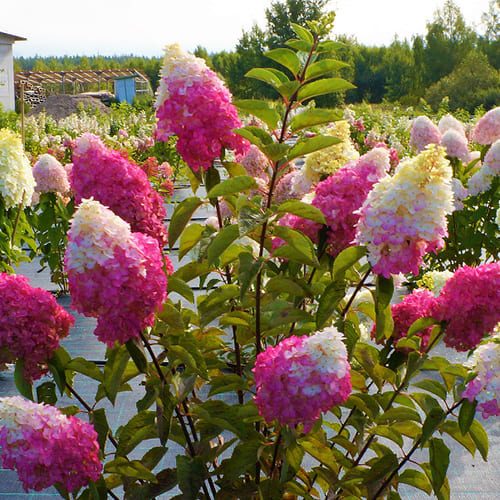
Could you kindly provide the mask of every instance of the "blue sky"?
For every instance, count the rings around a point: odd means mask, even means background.
[[[197,45],[204,45],[210,52],[233,49],[244,30],[249,30],[254,23],[265,26],[265,9],[271,5],[272,0],[116,0],[89,0],[77,4],[63,0],[23,0],[21,10],[19,2],[9,1],[2,2],[2,14],[0,18],[0,31],[26,37],[27,41],[15,43],[14,56],[105,55],[132,54],[150,56],[161,56],[164,45],[176,42],[191,52]],[[444,4],[445,0],[331,0],[328,6],[337,13],[334,34],[344,34],[356,37],[360,43],[367,45],[387,45],[397,36],[400,40],[409,39],[415,34],[425,34],[427,22],[433,18],[434,12]],[[478,26],[482,13],[488,10],[489,0],[454,0],[461,9],[469,25]]]

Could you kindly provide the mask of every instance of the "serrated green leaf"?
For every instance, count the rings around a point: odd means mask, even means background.
[[[289,151],[288,154],[288,160],[290,161],[294,159],[325,148],[342,142],[339,138],[331,136],[315,135],[317,136],[299,139]]]
[[[473,457],[477,448],[475,444],[471,437],[468,433],[465,435],[462,434],[457,421],[446,420],[448,421],[443,422],[440,428],[440,432],[444,432],[461,444]]]
[[[413,322],[409,329],[408,328],[407,337],[411,337],[424,330],[430,326],[434,325],[438,323],[434,318],[428,317],[422,317]]]
[[[301,102],[308,99],[322,95],[356,88],[353,84],[341,78],[325,78],[308,83],[302,86],[298,92],[297,98],[298,102]]]
[[[293,96],[297,93],[301,85],[299,81],[292,80],[282,84],[276,89],[285,100],[287,101],[291,100]]]
[[[272,278],[266,283],[265,288],[266,292],[276,297],[282,294],[286,294],[295,297],[300,297],[304,296],[305,292],[303,288],[297,283],[292,279],[284,277],[280,275]]]
[[[186,283],[197,277],[207,274],[210,270],[210,268],[206,262],[199,263],[197,262],[190,262],[176,270],[172,276],[178,279],[182,280]]]
[[[261,152],[268,158],[273,162],[277,162],[283,158],[288,152],[290,148],[289,144],[283,143],[272,143],[274,144],[265,145],[260,148]]]
[[[421,422],[421,418],[418,412],[410,408],[406,407],[395,407],[389,409],[385,412],[377,417],[376,421],[380,424],[387,423],[409,420],[417,422]]]
[[[388,338],[392,335],[394,323],[391,310],[391,304],[394,288],[392,278],[389,279],[385,278],[381,275],[377,275],[376,284],[375,302],[376,320],[376,339],[378,341],[384,338]]]
[[[240,111],[248,113],[256,117],[268,125],[271,130],[275,130],[276,129],[281,118],[278,112],[265,101],[249,99],[247,100],[239,100],[232,102]]]
[[[253,283],[264,264],[264,260],[261,258],[254,258],[253,255],[247,252],[241,252],[239,256],[238,277],[240,286],[240,299],[243,299],[252,283]]]
[[[290,122],[290,132],[294,133],[300,130],[328,123],[342,119],[342,114],[339,110],[319,109],[314,108],[312,109],[307,109],[300,113],[294,116]]]
[[[296,76],[300,69],[301,64],[299,59],[295,52],[289,49],[283,48],[278,48],[266,52],[265,51],[263,55],[277,62],[291,71],[294,76]]]
[[[55,383],[52,381],[47,381],[37,386],[36,390],[37,396],[37,403],[44,403],[50,405],[55,406],[57,402],[56,387]]]
[[[391,440],[397,444],[401,447],[403,447],[404,441],[401,433],[391,426],[385,425],[377,425],[369,429],[369,433],[372,434],[384,437]]]
[[[299,39],[310,43],[312,44],[314,42],[314,38],[310,31],[308,30],[304,27],[298,24],[294,23],[290,23],[290,26],[295,33]]]
[[[223,181],[208,192],[207,195],[208,198],[214,198],[218,197],[242,192],[252,188],[258,187],[258,186],[254,178],[249,176],[239,176],[227,179]]]
[[[299,444],[306,452],[325,466],[335,473],[338,473],[339,465],[333,454],[331,449],[316,439],[312,436],[308,436],[305,438],[300,440]]]
[[[346,45],[342,42],[327,40],[325,41],[319,42],[317,46],[317,51],[318,53],[325,52],[330,52],[338,48],[344,47]]]
[[[169,245],[171,249],[198,207],[202,205],[203,203],[201,199],[197,197],[191,197],[187,198],[177,205],[173,213],[169,226]]]
[[[244,390],[248,390],[248,381],[238,375],[234,374],[226,374],[228,375],[223,375],[212,378],[210,382],[210,388],[208,396],[210,397],[219,394],[236,391]]]
[[[299,216],[305,219],[311,220],[317,222],[321,224],[326,224],[326,222],[323,213],[318,208],[311,205],[298,200],[287,200],[278,207],[277,212],[279,213],[281,212],[288,213]]]
[[[260,208],[255,206],[249,205],[244,205],[240,210],[238,214],[238,227],[240,236],[245,236],[250,233],[254,231],[265,221],[267,217],[263,214]]]
[[[394,470],[396,469],[398,464],[398,460],[397,456],[393,453],[389,453],[370,462],[370,468],[364,476],[364,480],[368,483],[378,481],[387,476]]]
[[[135,415],[120,429],[118,437],[118,445],[116,451],[116,456],[125,456],[144,440],[153,438],[158,436],[158,435],[155,423],[156,417],[156,412],[147,410],[145,411],[140,411]]]
[[[247,172],[244,166],[239,163],[233,162],[223,162],[223,166],[227,171],[230,177],[234,177],[247,175]]]

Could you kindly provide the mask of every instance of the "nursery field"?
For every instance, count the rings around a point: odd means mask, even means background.
[[[500,209],[500,107],[450,113],[446,98],[438,108],[358,105],[327,109],[315,105],[319,96],[342,93],[354,87],[337,73],[344,64],[330,57],[333,42],[325,38],[334,19],[327,16],[304,27],[292,24],[296,38],[266,54],[272,66],[252,69],[246,75],[273,88],[280,100],[234,100],[223,81],[201,60],[176,45],[167,46],[153,110],[121,104],[106,113],[82,109],[58,121],[44,113],[21,122],[15,113],[0,114],[0,488],[2,498],[129,499],[371,499],[492,499],[498,497],[500,389]]]

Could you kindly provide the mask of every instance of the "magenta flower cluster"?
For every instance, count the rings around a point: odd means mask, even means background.
[[[242,126],[237,111],[231,101],[231,94],[214,72],[207,67],[204,60],[193,56],[183,51],[178,45],[166,46],[162,77],[156,103],[158,123],[156,137],[161,140],[166,140],[174,134],[178,137],[176,146],[179,153],[193,171],[210,168],[215,158],[221,155],[223,148],[231,149],[238,154],[244,154],[248,148],[248,142],[231,130]]]
[[[54,407],[25,400],[20,397],[12,397],[0,398],[0,442],[2,462],[2,467],[16,471],[26,493],[30,489],[40,491],[57,483],[70,492],[88,485],[90,480],[95,481],[99,479],[102,467],[99,457],[99,446],[97,440],[97,434],[92,425],[72,416],[67,417]]]
[[[385,176],[390,167],[390,157],[388,149],[382,147],[373,149],[358,159],[349,163],[324,180],[318,183],[315,189],[312,205],[320,209],[324,216],[327,226],[327,252],[335,257],[343,250],[353,244],[359,215],[357,212],[364,202],[373,185]],[[319,231],[323,228],[321,224],[288,214],[279,223],[301,231],[312,239],[316,244],[319,240]],[[275,247],[280,245],[279,241],[274,244]]]
[[[500,311],[498,307],[500,300],[500,261],[488,264],[484,264],[475,268],[464,266],[456,271],[452,277],[448,279],[440,294],[438,299],[429,311],[429,315],[438,320],[446,322],[444,341],[448,347],[452,347],[459,351],[465,351],[475,348],[481,342],[485,335],[490,334],[500,320]]]
[[[394,327],[392,336],[396,341],[407,336],[408,331],[414,322],[421,318],[429,316],[429,312],[431,308],[437,300],[431,291],[424,289],[417,289],[411,294],[405,296],[401,302],[391,306],[391,310],[394,322]],[[421,350],[424,351],[428,345],[430,335],[432,330],[432,325],[416,334],[422,339],[421,346]]]
[[[108,207],[116,214],[131,225],[132,231],[144,233],[156,239],[162,248],[167,242],[167,231],[163,220],[167,217],[162,197],[153,189],[145,172],[138,166],[125,159],[118,151],[108,149],[100,138],[90,133],[85,133],[76,142],[73,157],[73,165],[70,177],[71,186],[75,194],[75,203],[80,203],[82,199],[87,199],[92,197]]]
[[[40,288],[31,287],[26,277],[0,273],[0,365],[7,363],[12,363],[19,359],[24,362],[24,378],[29,381],[37,380],[48,371],[47,362],[59,347],[59,341],[68,335],[70,326],[74,324],[74,318],[62,307],[58,305],[52,294]]]
[[[137,338],[146,326],[152,326],[155,314],[166,297],[167,277],[163,269],[165,265],[170,270],[168,258],[164,258],[156,240],[141,233],[131,233],[129,225],[105,207],[93,200],[85,200],[76,211],[68,235],[68,244],[65,259],[73,307],[84,315],[98,318],[97,326],[94,332],[97,337],[111,347],[117,342],[122,344],[132,338]]]
[[[293,427],[303,423],[303,432],[307,434],[322,412],[326,412],[334,406],[344,403],[351,392],[350,367],[347,357],[347,352],[340,333],[335,328],[326,328],[310,336],[293,336],[284,340],[274,347],[270,346],[263,352],[258,355],[254,369],[257,392],[255,399],[259,412],[269,424],[276,419],[280,425],[288,425]]]

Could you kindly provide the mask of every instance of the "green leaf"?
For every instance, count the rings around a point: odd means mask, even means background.
[[[416,320],[410,327],[407,333],[407,337],[411,337],[424,330],[430,326],[434,325],[439,322],[433,318],[429,317],[423,317]]]
[[[318,53],[325,52],[330,52],[336,49],[344,47],[346,45],[342,42],[334,41],[330,40],[326,40],[326,41],[319,42],[317,46],[317,51]]]
[[[471,426],[474,420],[476,410],[477,402],[476,400],[471,402],[465,398],[459,411],[458,423],[462,434],[465,435],[469,432]]]
[[[266,52],[265,51],[263,55],[277,62],[291,71],[294,76],[296,76],[300,69],[301,64],[299,59],[295,52],[289,49],[283,48],[278,48]]]
[[[158,431],[158,435],[160,439],[160,442],[164,447],[168,439],[170,432],[173,413],[175,409],[176,403],[175,396],[170,392],[170,387],[167,385],[161,387],[160,394],[156,401],[157,404],[156,409],[156,420]]]
[[[213,265],[215,263],[225,249],[226,250],[239,236],[239,229],[237,225],[229,225],[229,226],[222,228],[217,234],[210,244],[207,250],[207,260],[209,265]]]
[[[180,488],[183,493],[183,499],[188,500],[196,500],[198,497],[198,493],[207,474],[206,468],[202,458],[198,456],[192,457],[177,455],[176,459],[178,482]]]
[[[290,122],[290,132],[294,133],[300,130],[339,120],[343,117],[340,111],[325,109],[314,108],[312,109],[306,109],[292,118]]]
[[[108,436],[110,430],[106,415],[106,412],[104,408],[99,408],[89,413],[89,421],[93,426],[98,435],[98,441],[100,450],[104,453]]]
[[[239,235],[242,237],[254,231],[266,220],[267,216],[263,214],[260,208],[250,205],[243,205],[238,214],[238,223]]]
[[[238,193],[253,188],[258,187],[255,179],[249,176],[239,176],[237,177],[233,177],[225,180],[216,186],[207,193],[207,198],[213,198],[226,195]]]
[[[260,148],[263,154],[274,163],[279,162],[282,158],[286,156],[290,148],[289,144],[283,143],[272,143],[274,144],[265,145]]]
[[[81,357],[73,358],[67,365],[65,369],[77,372],[102,383],[103,379],[103,374],[96,364]]]
[[[285,301],[281,301],[277,300],[265,306],[264,310],[271,313],[271,317],[269,322],[272,328],[275,328],[279,326],[295,322],[304,321],[309,322],[313,319],[310,313],[301,309],[294,307],[294,305]]]
[[[191,303],[194,304],[194,294],[190,286],[186,284],[183,280],[172,275],[168,277],[168,291],[169,297],[171,293],[176,293],[183,297]]]
[[[277,212],[281,212],[293,214],[301,217],[305,219],[311,220],[317,222],[321,224],[326,224],[326,222],[323,213],[318,208],[311,205],[298,200],[287,200],[278,207]]]
[[[205,171],[205,187],[207,192],[208,192],[214,187],[218,184],[220,183],[220,175],[218,169],[212,165],[209,169]]]
[[[305,438],[300,440],[299,444],[306,452],[325,466],[336,474],[338,473],[339,469],[339,465],[335,457],[330,448],[319,441],[312,436],[308,436]]]
[[[41,384],[36,388],[37,398],[37,403],[44,403],[50,405],[55,406],[57,402],[56,387],[55,382],[49,381]]]
[[[448,421],[443,422],[440,428],[440,432],[444,432],[461,444],[473,457],[475,453],[477,448],[474,442],[469,434],[463,435],[460,429],[457,421],[448,420]]]
[[[155,425],[156,415],[155,411],[141,411],[135,415],[120,429],[118,439],[118,445],[116,451],[117,456],[125,456],[133,450],[138,444],[147,439],[158,437],[158,433]]]
[[[301,255],[306,263],[312,266],[318,266],[319,264],[316,255],[314,246],[310,239],[300,231],[292,229],[286,226],[274,226],[274,236],[275,236],[283,240]],[[283,246],[277,249],[272,255],[284,257],[283,249],[287,247]]]
[[[377,275],[376,284],[375,302],[376,320],[376,337],[377,341],[391,336],[394,324],[391,311],[391,301],[394,289],[392,278],[389,279],[385,278],[381,275]]]
[[[308,30],[304,27],[298,24],[294,23],[290,23],[290,25],[292,29],[295,33],[299,39],[310,43],[311,45],[314,41],[314,38],[310,31]]]
[[[429,441],[429,461],[431,473],[431,479],[433,488],[435,493],[438,494],[445,481],[450,460],[449,459],[450,451],[441,438],[431,438]]]
[[[404,442],[403,439],[402,434],[395,429],[391,426],[385,425],[378,425],[369,429],[370,434],[373,434],[384,437],[391,440],[397,444],[398,446],[403,447]]]
[[[389,409],[385,412],[377,417],[376,422],[379,423],[388,423],[409,420],[419,422],[421,421],[420,415],[417,411],[407,407],[395,407]]]
[[[247,175],[247,172],[244,166],[239,163],[233,162],[223,162],[223,166],[227,171],[230,177],[234,177]]]
[[[187,283],[193,279],[208,273],[210,270],[210,268],[206,262],[201,263],[195,262],[189,262],[189,263],[176,270],[172,276],[183,281]],[[171,278],[169,276],[169,281]]]
[[[473,440],[482,457],[485,462],[487,459],[489,448],[488,436],[484,428],[481,423],[474,419],[469,429],[469,434]]]
[[[104,367],[103,380],[102,384],[104,388],[106,395],[113,405],[115,402],[117,393],[118,393],[122,384],[122,379],[130,357],[126,345],[122,345],[108,350],[108,357]]]
[[[346,286],[345,282],[343,281],[334,281],[329,284],[319,299],[316,317],[316,326],[318,330],[321,330],[337,307],[340,302],[345,296]]]
[[[154,482],[157,482],[156,476],[149,470],[138,460],[134,460],[130,461],[123,457],[118,457],[113,460],[105,464],[104,471],[106,473],[123,475],[124,477]]]
[[[312,52],[311,51],[313,47],[313,44],[303,40],[292,39],[287,41],[284,44],[298,51],[299,51],[306,53]]]
[[[257,79],[266,83],[275,88],[278,88],[283,82],[276,74],[276,73],[266,68],[253,68],[245,74],[245,77]]]
[[[364,477],[364,482],[371,483],[380,480],[389,474],[396,469],[398,464],[398,460],[397,456],[393,453],[389,453],[370,462],[370,468]]]
[[[65,392],[67,383],[66,370],[67,366],[71,360],[71,357],[67,351],[63,347],[59,347],[53,354],[50,360],[48,360],[47,364],[58,387],[61,394]]]
[[[435,380],[431,379],[425,379],[417,382],[413,384],[413,386],[427,391],[432,393],[438,396],[446,402],[447,397],[447,393],[446,389],[442,384]]]
[[[141,373],[147,373],[147,369],[148,363],[145,351],[141,341],[134,338],[130,338],[125,344],[129,353],[137,368]]]
[[[290,161],[294,159],[322,149],[342,142],[339,138],[331,136],[317,135],[313,137],[299,139],[289,151],[288,156],[288,160]]]
[[[339,253],[334,262],[332,272],[334,280],[342,279],[346,271],[362,258],[362,257],[366,255],[366,247],[362,246],[353,246],[345,249]]]
[[[433,407],[428,413],[423,425],[422,429],[421,446],[423,446],[436,430],[442,424],[446,417],[445,413],[441,407]]]
[[[190,197],[187,198],[177,205],[173,213],[169,226],[169,245],[171,249],[184,229],[186,225],[190,220],[193,214],[203,203],[201,199],[197,197]]]
[[[17,389],[22,396],[32,401],[34,400],[33,393],[32,385],[29,381],[24,378],[24,360],[19,358],[15,363],[14,378],[15,384]]]
[[[284,83],[277,88],[277,90],[280,94],[285,100],[286,101],[290,100],[297,92],[300,87],[300,82],[298,81],[289,81],[285,83]]]
[[[241,111],[251,114],[268,125],[271,130],[275,130],[278,126],[280,119],[280,114],[265,101],[248,99],[249,100],[242,100],[234,101],[233,104]]]
[[[331,59],[323,59],[313,63],[306,68],[305,79],[307,80],[321,76],[325,74],[330,73],[349,66],[349,64],[342,61]]]
[[[234,374],[226,374],[228,375],[223,375],[212,378],[210,383],[211,385],[210,390],[208,396],[210,397],[219,394],[236,391],[244,390],[248,390],[248,381],[238,375]]]
[[[429,496],[432,492],[432,486],[427,475],[420,471],[411,469],[405,469],[399,476],[399,481],[402,483],[407,484],[414,487],[426,492]]]
[[[295,297],[301,297],[305,296],[305,292],[302,286],[301,286],[296,282],[292,279],[284,277],[280,275],[272,278],[266,283],[265,288],[268,293],[275,297],[276,297],[282,294],[286,294]]]
[[[255,280],[258,274],[261,270],[264,264],[264,259],[260,258],[255,259],[252,254],[245,252],[239,253],[239,259],[238,274],[240,286],[240,299],[243,299],[251,285]]]
[[[198,244],[202,237],[205,229],[204,225],[196,223],[189,223],[185,228],[181,234],[180,238],[179,247],[179,261],[193,248]]]
[[[341,78],[325,78],[308,83],[302,86],[298,92],[297,99],[300,102],[313,97],[340,91],[348,90],[356,88],[353,84]]]

